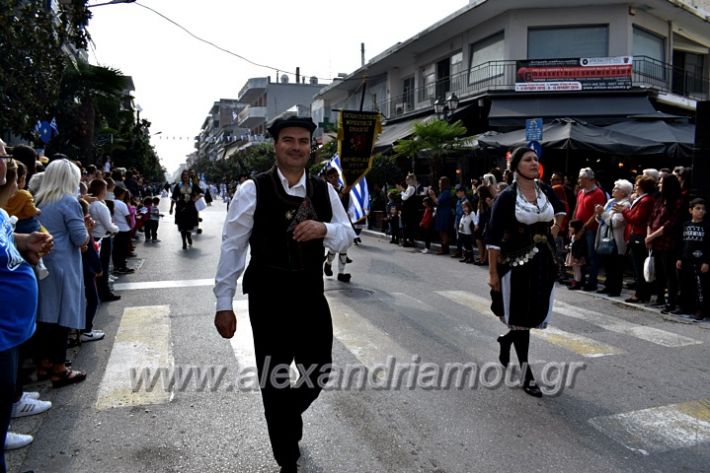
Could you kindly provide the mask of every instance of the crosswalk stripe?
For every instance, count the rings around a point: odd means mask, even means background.
[[[330,306],[333,322],[334,336],[364,365],[371,368],[379,364],[384,364],[389,356],[401,361],[409,361],[413,355],[398,344],[384,331],[375,326],[351,307],[339,298],[328,295],[328,302]]]
[[[588,422],[597,429],[634,452],[646,455],[682,448],[692,447],[702,443],[710,442],[710,398],[682,403],[657,407],[613,415],[591,418]]]
[[[130,307],[125,308],[98,392],[96,408],[102,410],[117,407],[121,407],[165,403],[172,399],[172,392],[158,382],[151,390],[145,387],[134,392],[133,386],[132,371],[140,373],[142,369],[150,369],[154,374],[163,369],[172,369],[174,362],[170,340],[170,331],[169,306],[165,305],[152,306]]]
[[[210,278],[206,279],[178,280],[147,281],[124,283],[113,283],[113,289],[117,291],[134,290],[159,289],[179,288],[186,287],[195,287],[214,286],[214,278]],[[242,281],[242,276],[237,280],[239,285]]]
[[[578,319],[612,332],[628,335],[665,347],[680,347],[701,344],[704,342],[653,327],[643,326],[597,312],[574,306],[560,301],[555,301],[555,312],[569,317]]]
[[[567,350],[588,358],[600,357],[625,353],[623,351],[614,347],[583,336],[564,331],[553,327],[548,327],[547,329],[531,331],[532,335],[552,344],[559,346]],[[478,312],[494,316],[490,310],[490,301],[479,296],[463,291],[449,290],[451,291],[437,291],[437,293],[459,304],[472,308]]]

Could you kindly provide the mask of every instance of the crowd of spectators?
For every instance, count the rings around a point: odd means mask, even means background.
[[[98,305],[120,299],[112,290],[112,282],[123,275],[134,273],[127,260],[136,256],[134,243],[143,231],[147,242],[158,242],[159,202],[163,184],[146,183],[138,170],[112,167],[109,159],[99,168],[93,165],[84,166],[58,153],[48,158],[38,156],[33,148],[21,144],[9,149],[0,139],[0,305],[3,311],[0,320],[0,438],[4,439],[4,450],[24,447],[33,441],[33,436],[10,431],[10,419],[43,413],[52,407],[51,402],[41,400],[39,392],[22,390],[25,384],[48,381],[54,389],[86,380],[87,373],[73,366],[68,350],[71,346],[104,339],[104,332],[94,327]],[[0,473],[6,472],[3,456],[0,460]]]
[[[551,174],[548,182],[568,211],[556,242],[559,281],[571,290],[594,291],[612,297],[620,297],[624,288],[633,290],[633,295],[624,299],[626,303],[646,304],[667,313],[689,316],[699,321],[709,315],[708,272],[710,261],[710,238],[705,219],[705,202],[701,199],[691,199],[688,191],[690,168],[679,166],[674,169],[644,169],[633,181],[619,179],[604,190],[592,168],[581,168],[574,182],[558,171]],[[438,238],[441,244],[437,255],[450,254],[461,262],[488,265],[483,242],[496,196],[511,183],[511,175],[495,168],[468,186],[456,184],[451,191],[448,177],[440,177],[437,188],[420,185],[414,174],[408,175],[404,182],[374,195],[372,199],[384,201],[382,229],[390,236],[390,243],[408,247],[415,247],[415,238],[425,242],[421,253],[428,253],[434,240]]]

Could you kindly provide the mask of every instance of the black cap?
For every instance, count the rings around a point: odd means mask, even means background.
[[[281,129],[289,127],[297,127],[307,129],[312,134],[317,127],[310,117],[302,117],[292,116],[292,117],[276,119],[268,129],[269,134],[276,140]]]

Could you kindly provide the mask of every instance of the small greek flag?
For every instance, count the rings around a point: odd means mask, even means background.
[[[357,184],[350,189],[350,202],[347,210],[353,223],[357,223],[363,220],[369,215],[370,209],[370,197],[367,182],[365,176],[359,180]],[[327,167],[337,169],[339,176],[339,184],[344,185],[342,177],[342,170],[339,157],[336,153],[332,158]]]

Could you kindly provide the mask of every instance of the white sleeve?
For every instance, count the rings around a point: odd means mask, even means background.
[[[404,201],[408,200],[414,194],[416,190],[414,186],[408,186],[406,190],[401,193],[401,199]]]
[[[254,221],[254,214],[256,206],[256,187],[254,181],[249,180],[240,185],[232,201],[223,227],[221,248],[219,261],[215,278],[215,286],[213,291],[216,297],[216,311],[227,310],[233,310],[232,301],[236,292],[237,280],[244,270],[246,264],[247,246],[252,232]]]
[[[332,217],[330,222],[324,222],[326,229],[326,235],[324,239],[324,246],[336,252],[345,252],[352,244],[355,238],[355,234],[346,211],[343,206],[339,197],[332,185],[327,183],[332,213]]]
[[[117,226],[113,223],[111,215],[109,210],[105,203],[99,203],[91,208],[95,209],[96,214],[100,222],[109,232],[113,233],[117,233],[119,230]]]

